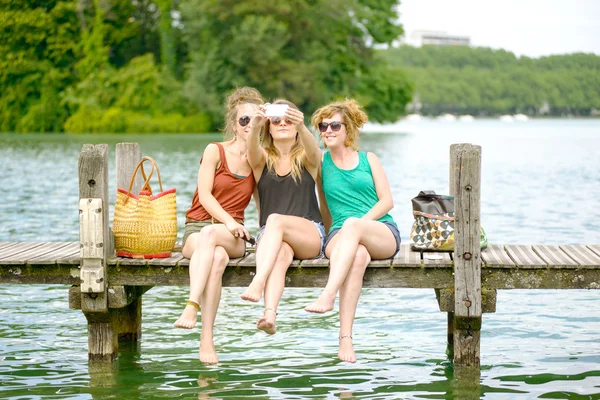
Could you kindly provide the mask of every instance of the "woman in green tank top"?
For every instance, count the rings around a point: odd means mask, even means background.
[[[330,260],[330,275],[326,286],[317,300],[304,309],[309,312],[322,313],[333,310],[336,296],[340,292],[340,327],[339,336],[340,346],[338,356],[342,361],[355,362],[356,358],[352,343],[352,328],[365,270],[371,260],[392,258],[400,247],[400,234],[392,218],[388,213],[394,206],[391,192],[386,175],[376,155],[358,151],[359,128],[367,121],[367,116],[355,100],[345,100],[322,107],[313,114],[312,123],[321,133],[325,147],[330,150],[323,155],[321,175],[322,181],[320,197],[322,214],[326,227],[330,228],[325,244],[325,254]]]

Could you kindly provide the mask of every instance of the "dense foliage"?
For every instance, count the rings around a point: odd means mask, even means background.
[[[245,85],[257,87],[269,99],[284,97],[296,103],[308,115],[320,105],[339,97],[354,96],[363,104],[372,120],[381,122],[397,120],[412,97],[412,87],[401,67],[391,66],[376,56],[373,47],[378,44],[389,44],[402,34],[395,10],[396,0],[219,0],[0,0],[0,131],[20,132],[201,132],[213,130],[221,124],[223,98],[232,88]]]
[[[415,83],[415,95],[413,103],[408,107],[425,114],[457,113],[477,115],[493,115],[509,113],[524,113],[530,115],[547,115],[560,116],[573,115],[582,116],[597,115],[600,111],[600,56],[580,53],[537,58],[519,57],[510,52],[485,48],[425,46],[421,48],[403,47],[382,51],[377,55],[392,65],[402,67]]]

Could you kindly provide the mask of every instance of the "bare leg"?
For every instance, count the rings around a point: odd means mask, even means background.
[[[396,248],[396,242],[390,229],[380,222],[355,218],[348,218],[338,233],[327,246],[326,252],[330,254],[330,275],[326,286],[317,300],[304,309],[309,312],[322,313],[333,310],[336,296],[347,277],[354,259],[357,254],[359,244],[365,246],[373,259],[384,259],[392,256]]]
[[[235,257],[243,255],[245,246],[242,240],[234,238],[224,225],[220,224],[216,224],[203,228],[200,232],[192,234],[186,241],[182,254],[186,257],[190,258],[189,272],[190,276],[190,292],[189,299],[199,304],[202,293],[205,289],[212,266],[214,264],[215,248],[219,245],[230,254]],[[181,315],[173,325],[177,327],[187,329],[191,329],[196,325],[197,317],[197,309],[190,305],[186,305]]]
[[[265,287],[265,309],[264,314],[257,322],[257,328],[271,335],[276,333],[276,324],[277,308],[284,290],[286,273],[293,259],[294,254],[292,249],[285,241],[282,244],[273,269],[267,280]]]
[[[229,261],[229,257],[223,247],[217,246],[214,253],[214,260],[205,290],[202,296],[202,322],[201,337],[199,351],[199,360],[205,363],[214,364],[218,362],[218,357],[214,348],[213,331],[216,315],[221,297],[222,281],[222,276]]]
[[[320,252],[320,247],[321,243],[319,233],[317,229],[312,222],[300,217],[290,216],[275,214],[271,214],[267,220],[266,227],[256,252],[256,274],[251,283],[241,296],[242,299],[254,302],[258,302],[262,296],[266,282],[274,267],[283,242],[288,243],[293,250],[295,256],[300,259],[306,259],[316,257]]]
[[[356,357],[352,343],[352,329],[358,302],[363,282],[364,273],[371,259],[367,250],[363,245],[359,245],[358,249],[347,278],[340,289],[340,329],[339,333],[340,341],[338,356],[340,360],[353,363],[356,362]]]

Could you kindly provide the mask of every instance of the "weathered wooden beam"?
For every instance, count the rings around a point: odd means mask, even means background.
[[[81,283],[85,285],[81,295],[81,308],[88,322],[88,356],[90,361],[108,362],[113,360],[117,357],[118,347],[118,332],[114,328],[114,318],[108,307],[107,259],[113,255],[112,241],[110,236],[108,204],[108,148],[107,144],[95,145],[85,144],[79,156],[79,192],[80,206],[84,206],[80,213],[80,241],[82,248]]]
[[[128,306],[147,291],[153,287],[151,286],[109,286],[107,291],[108,293],[108,303],[109,309],[123,308]],[[79,285],[73,285],[69,290],[69,308],[74,309],[81,309],[81,290]]]
[[[468,144],[453,144],[450,149],[450,191],[454,195],[455,211],[455,240],[454,263],[455,276],[454,295],[454,365],[469,366],[479,369],[480,361],[480,336],[482,309],[481,292],[480,210],[481,177],[481,147]]]
[[[454,291],[449,288],[443,288],[441,289],[435,289],[436,298],[438,302],[439,309],[443,312],[454,312],[455,302],[454,295]],[[497,293],[496,289],[482,289],[482,313],[492,313],[496,312],[496,307]]]

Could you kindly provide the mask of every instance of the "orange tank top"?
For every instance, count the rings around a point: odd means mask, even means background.
[[[249,203],[255,187],[255,179],[252,170],[246,178],[240,178],[235,175],[229,170],[225,154],[225,149],[221,143],[213,143],[218,146],[220,157],[220,166],[215,172],[212,194],[226,212],[234,218],[244,220],[244,211]],[[199,221],[212,218],[199,201],[198,192],[197,187],[193,196],[191,208],[187,210],[186,217]]]

